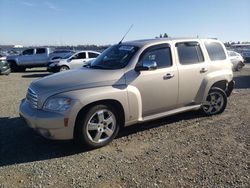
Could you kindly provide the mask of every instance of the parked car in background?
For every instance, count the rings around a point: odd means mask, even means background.
[[[191,110],[201,110],[207,116],[223,113],[227,105],[227,99],[230,95],[234,86],[232,65],[226,53],[226,49],[222,42],[213,39],[181,38],[143,40],[120,43],[112,46],[106,50],[88,65],[82,68],[55,74],[32,82],[28,89],[26,97],[20,104],[20,115],[26,120],[27,124],[46,138],[63,140],[74,138],[81,143],[93,148],[97,148],[105,145],[112,141],[122,127],[163,117]]]
[[[50,60],[51,59],[56,58],[60,58],[64,56],[69,53],[69,51],[65,51],[58,53],[53,52],[51,48],[37,47],[39,48],[29,48],[25,50],[19,55],[8,56],[7,59],[7,60],[10,64],[11,68],[12,71],[16,72],[20,71],[24,71],[27,69],[25,68],[43,67],[47,67],[47,65]]]
[[[250,63],[250,50],[245,50],[241,52],[242,55],[245,61],[245,62]]]
[[[235,44],[231,46],[231,48],[232,50],[237,52],[241,54],[245,61],[246,62],[250,63],[248,62],[250,62],[250,44]]]
[[[69,54],[64,57],[61,59],[57,59],[50,62],[48,64],[47,70],[50,72],[58,72],[67,70],[71,69],[80,68],[88,62],[94,59],[100,55],[100,53],[95,51],[80,51],[73,54]]]
[[[26,68],[41,67],[46,67],[48,62],[49,62],[49,54],[51,53],[51,49],[49,48],[42,48],[38,47],[40,48],[30,48],[25,50],[19,55],[8,56],[7,59],[7,60],[10,64],[11,68],[12,71],[16,72],[21,71],[25,71]]]
[[[76,52],[72,50],[65,50],[61,49],[63,50],[57,49],[59,50],[55,50],[50,54],[50,58],[49,59],[51,60],[60,59],[66,55],[67,54],[72,54]]]
[[[227,52],[232,64],[233,64],[233,71],[239,71],[243,68],[245,64],[244,63],[244,58],[240,55],[242,54],[236,53],[238,52],[228,50]]]
[[[0,75],[8,75],[11,71],[9,64],[6,59],[7,58],[0,55]]]

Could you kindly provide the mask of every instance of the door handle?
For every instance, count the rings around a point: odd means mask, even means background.
[[[206,68],[202,68],[200,71],[200,73],[204,73],[208,71],[208,69]]]
[[[174,76],[174,74],[171,74],[170,73],[166,74],[163,78],[164,78],[164,80],[173,78]]]

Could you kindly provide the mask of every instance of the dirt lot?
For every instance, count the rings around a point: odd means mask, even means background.
[[[231,96],[226,110],[223,114],[211,117],[205,117],[197,112],[190,112],[127,128],[109,145],[103,148],[91,151],[75,145],[70,141],[62,142],[51,141],[44,139],[28,128],[18,115],[18,107],[21,99],[25,97],[26,90],[31,81],[49,74],[41,69],[32,70],[25,73],[14,73],[8,76],[0,76],[0,187],[129,187],[250,187],[250,66],[248,66],[240,73],[235,74],[236,88]]]

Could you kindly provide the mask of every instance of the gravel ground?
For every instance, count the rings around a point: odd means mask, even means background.
[[[26,90],[31,81],[49,74],[41,69],[33,69],[24,73],[13,73],[8,76],[0,76],[0,83],[0,187],[129,187],[250,187],[250,66],[246,66],[240,73],[235,73],[236,88],[229,100],[228,106],[223,114],[211,117],[205,117],[197,112],[189,112],[126,128],[122,132],[111,144],[100,149],[89,151],[84,148],[77,146],[72,141],[51,141],[44,139],[30,129],[26,125],[18,116],[18,107],[21,99],[25,97]]]

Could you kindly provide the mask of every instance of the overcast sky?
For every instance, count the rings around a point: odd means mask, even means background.
[[[0,33],[0,44],[40,45],[67,45],[90,44],[112,44],[118,42],[131,24],[135,25],[125,40],[130,40],[148,38],[153,38],[161,33],[166,33],[172,37],[208,37],[217,38],[223,41],[250,41],[250,0],[183,0],[179,1],[175,0],[73,0],[49,0],[45,1],[37,0],[0,0],[0,22],[1,26]]]

